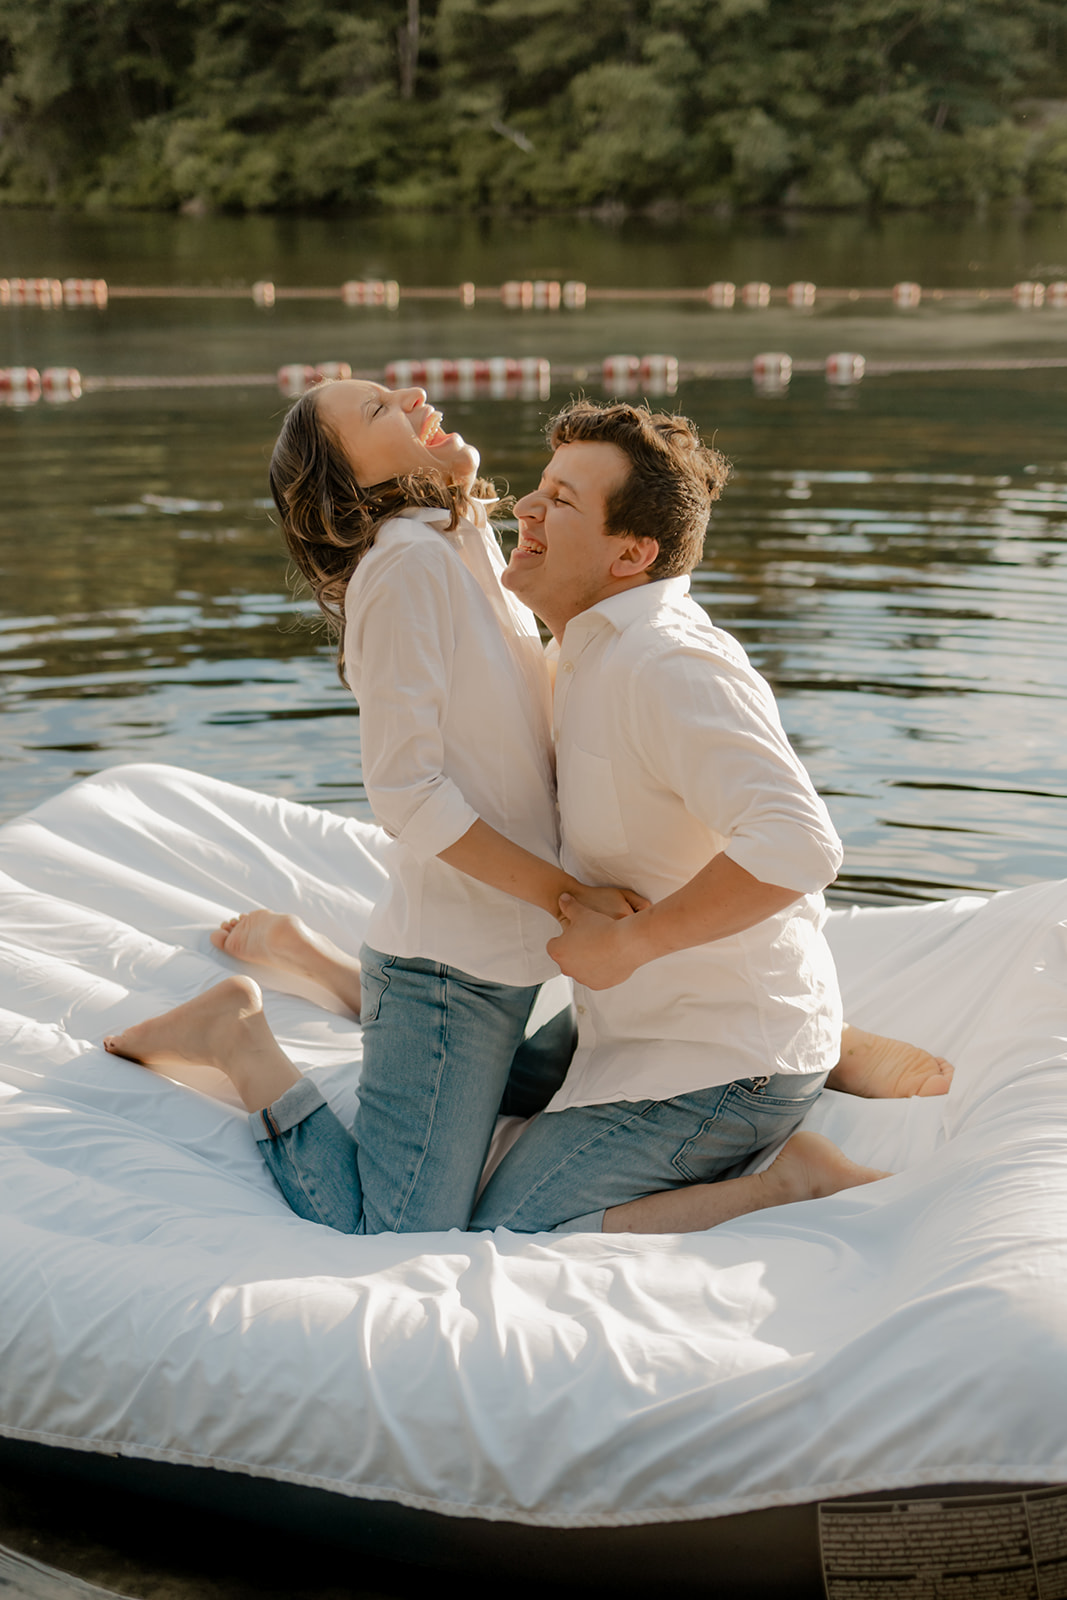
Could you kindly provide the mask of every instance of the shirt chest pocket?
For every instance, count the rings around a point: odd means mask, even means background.
[[[626,854],[629,848],[610,759],[590,754],[574,745],[561,765],[559,792],[562,831],[567,845],[583,857],[594,859]]]

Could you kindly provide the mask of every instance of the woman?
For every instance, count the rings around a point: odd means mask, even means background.
[[[391,835],[388,891],[373,913],[360,966],[334,949],[326,952],[338,990],[364,1021],[364,1057],[357,1122],[351,1135],[272,1041],[258,1038],[249,1062],[232,1029],[222,1038],[227,991],[219,1014],[199,1017],[249,1107],[265,1159],[294,1210],[357,1231],[441,1229],[466,1226],[507,1080],[540,984],[558,972],[545,950],[562,892],[613,915],[631,910],[623,891],[582,886],[559,868],[548,675],[534,621],[498,584],[503,561],[477,494],[478,453],[457,433],[446,433],[421,388],[392,391],[354,379],[311,392],[290,411],[273,455],[272,485],[291,552],[326,615],[343,628],[339,663],[360,703],[361,754],[366,787],[378,820]],[[337,1178],[329,1196],[308,1193],[300,1155],[312,1136],[330,1151]],[[143,1059],[150,1043],[128,1035],[107,1047]],[[571,1032],[556,1030],[561,1054],[545,1100],[565,1070]],[[175,1024],[164,1028],[172,1051],[178,1037]]]
[[[272,487],[293,557],[342,635],[340,663],[359,702],[363,771],[374,812],[391,836],[388,891],[373,913],[361,965],[287,918],[225,924],[215,941],[232,954],[300,969],[333,987],[365,1023],[358,1119],[350,1135],[272,1039],[250,980],[234,979],[176,1011],[107,1042],[109,1050],[154,1064],[190,1057],[228,1071],[245,1102],[266,1160],[294,1211],[348,1231],[416,1230],[466,1226],[495,1121],[538,986],[557,970],[545,953],[562,892],[613,916],[626,916],[644,903],[628,892],[578,884],[558,867],[548,678],[533,621],[498,584],[503,562],[477,495],[477,453],[457,434],[446,433],[424,393],[351,380],[311,392],[290,411],[272,460]],[[724,1215],[873,1178],[809,1134],[792,1140],[771,1181],[714,1185]],[[565,1066],[566,1037],[554,1061],[537,1063],[527,1111],[546,1101]],[[678,1221],[684,1197],[655,1196],[654,1226],[709,1225]],[[650,1226],[639,1201],[604,1226]]]

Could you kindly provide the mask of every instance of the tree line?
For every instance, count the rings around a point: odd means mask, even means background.
[[[0,0],[0,202],[9,204],[253,210],[308,209],[574,208],[607,205],[894,207],[1026,198],[1040,205],[1067,205],[1067,9],[1061,0],[611,0],[349,0]]]

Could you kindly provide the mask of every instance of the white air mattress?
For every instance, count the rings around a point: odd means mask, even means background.
[[[343,1236],[292,1216],[261,1165],[243,1115],[206,1070],[193,1090],[104,1054],[101,1035],[202,991],[233,967],[207,940],[220,915],[263,904],[294,912],[354,948],[382,876],[375,828],[160,766],[106,771],[0,830],[0,1436],[83,1451],[210,1467],[458,1516],[566,1528],[606,1528],[703,1518],[908,1485],[1058,1483],[1067,1478],[1067,883],[927,906],[834,913],[829,925],[851,1020],[922,1042],[957,1063],[948,1098],[868,1103],[827,1093],[809,1120],[859,1158],[897,1171],[881,1184],[747,1218],[702,1235],[651,1237],[468,1235]],[[267,989],[268,1017],[286,1048],[351,1116],[360,1049],[358,1026],[289,985]]]

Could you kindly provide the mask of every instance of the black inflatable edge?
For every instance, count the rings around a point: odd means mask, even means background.
[[[711,1600],[825,1600],[818,1534],[818,1502],[740,1513],[717,1518],[625,1527],[569,1530],[445,1515],[212,1468],[169,1464],[0,1438],[0,1466],[46,1481],[52,1487],[78,1482],[117,1495],[172,1503],[180,1514],[193,1510],[240,1524],[233,1537],[247,1539],[249,1525],[268,1526],[272,1533],[359,1552],[378,1559],[516,1583],[650,1590],[651,1585],[696,1591]],[[843,1497],[839,1504],[1012,1494],[1051,1486],[1038,1483],[947,1483]]]

